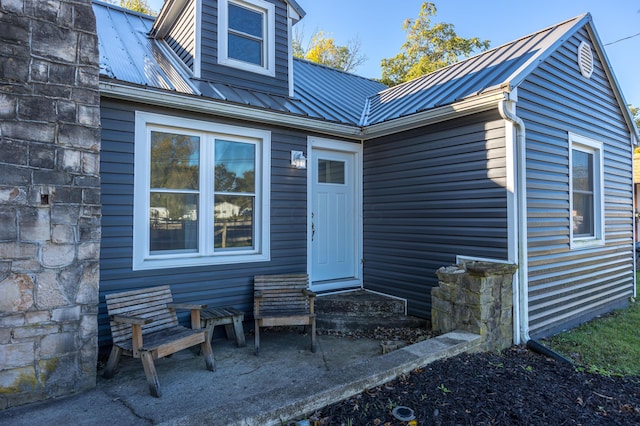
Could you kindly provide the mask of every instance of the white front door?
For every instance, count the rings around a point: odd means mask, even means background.
[[[360,203],[358,177],[359,152],[342,151],[331,149],[312,147],[310,170],[311,181],[310,230],[311,247],[310,254],[310,266],[311,288],[315,291],[337,290],[360,285],[360,248],[359,215]],[[350,148],[359,150],[359,145],[350,144]]]

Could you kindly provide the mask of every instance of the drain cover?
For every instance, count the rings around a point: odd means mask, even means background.
[[[396,406],[392,411],[393,416],[399,420],[407,422],[408,421],[415,419],[414,412],[411,408],[403,406]]]

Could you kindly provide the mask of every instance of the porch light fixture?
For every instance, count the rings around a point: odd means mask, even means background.
[[[299,169],[306,169],[307,167],[307,159],[302,151],[291,151],[291,164],[294,168]]]

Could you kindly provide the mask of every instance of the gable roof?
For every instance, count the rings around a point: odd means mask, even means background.
[[[628,108],[599,39],[592,24],[592,16],[588,13],[584,14],[549,27],[461,61],[403,84],[385,90],[370,97],[361,126],[370,126],[413,115],[425,111],[432,110],[493,92],[499,93],[510,92],[524,81],[535,68],[552,54],[566,41],[585,26],[593,42],[593,46],[602,62],[607,75],[631,133],[637,137],[637,130]]]
[[[532,66],[540,62],[574,31],[577,27],[581,26],[587,15],[583,15],[566,21],[466,59],[403,84],[390,88],[371,97],[369,106],[362,125],[369,125],[391,120],[423,111],[451,104],[464,99],[493,91],[508,91],[522,81]]]
[[[502,99],[515,88],[543,61],[563,43],[585,26],[594,42],[594,47],[603,64],[631,132],[637,139],[637,130],[593,26],[591,15],[585,14],[565,21],[459,62],[403,84],[389,88],[376,81],[298,59],[293,60],[294,84],[294,98],[279,96],[222,83],[195,79],[164,42],[149,35],[154,25],[154,18],[106,3],[94,1],[100,52],[100,80],[141,87],[150,90],[170,91],[218,103],[240,106],[354,127],[346,132],[353,136],[365,127],[363,135],[385,134],[393,130],[376,130],[392,124],[399,129],[414,127],[429,120],[435,121],[451,118],[463,110],[470,114],[490,102],[494,103]],[[458,108],[460,104],[473,104],[477,106]]]

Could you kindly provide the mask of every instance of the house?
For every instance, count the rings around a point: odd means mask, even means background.
[[[638,134],[589,15],[573,18],[397,87],[387,88],[374,81],[292,58],[291,29],[305,14],[295,0],[169,0],[156,19],[101,2],[48,0],[34,9],[17,2],[2,2],[0,41],[0,220],[0,409],[95,387],[98,346],[110,344],[104,294],[169,283],[176,299],[251,310],[254,274],[309,272],[312,290],[323,293],[360,287],[406,299],[410,315],[430,317],[430,290],[438,284],[435,271],[442,266],[477,259],[518,265],[514,281],[514,343],[549,334],[625,304],[634,294],[634,238],[632,153]]]
[[[165,4],[157,19],[94,1],[100,47],[102,230],[100,293],[169,283],[179,299],[201,301],[213,306],[233,305],[250,313],[253,275],[308,271],[314,291],[327,292],[360,287],[406,299],[410,315],[430,316],[430,288],[437,285],[436,269],[467,259],[483,259],[518,264],[514,299],[516,342],[555,332],[625,304],[634,293],[632,152],[638,135],[589,14],[570,19],[392,89],[370,80],[292,58],[291,28],[305,13],[294,0],[176,0]],[[155,247],[149,211],[155,201],[198,207],[190,232]],[[227,204],[252,207],[250,231],[237,247],[227,248],[210,236],[223,216],[213,207]],[[217,173],[219,166],[251,175],[236,189]],[[306,155],[306,170],[291,166],[293,151]],[[100,318],[100,343],[109,343],[104,311]],[[155,167],[173,170],[176,176],[157,174]],[[168,155],[162,141],[168,141],[176,155]]]

